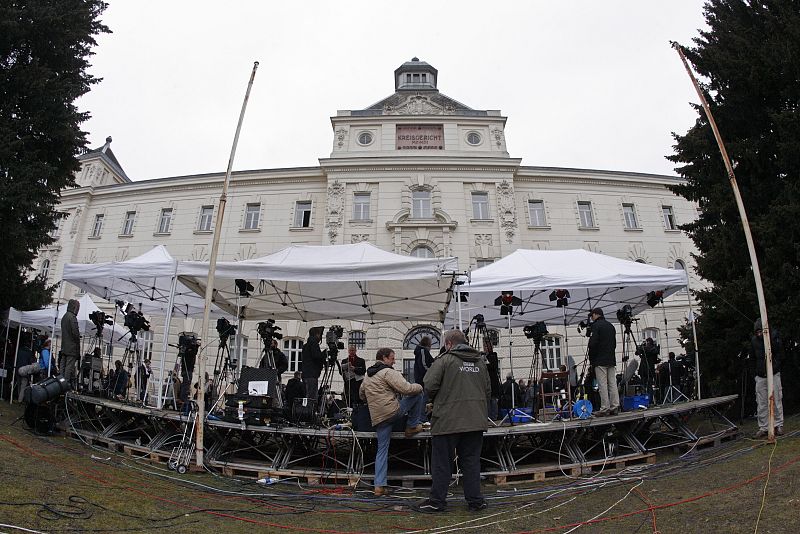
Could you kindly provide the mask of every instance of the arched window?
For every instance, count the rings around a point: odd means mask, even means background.
[[[303,349],[303,340],[300,338],[283,338],[283,351],[287,358],[289,363],[288,371],[293,373],[294,372],[300,370],[302,347]]]
[[[426,246],[418,246],[411,251],[410,255],[414,257],[423,258],[434,258],[435,256],[434,252],[430,248]]]
[[[352,345],[359,349],[364,349],[366,342],[366,332],[358,330],[354,330],[349,332],[348,339],[348,346]]]
[[[47,280],[49,274],[50,264],[50,259],[46,259],[42,262],[40,270],[40,275],[42,279]]]
[[[431,351],[439,349],[441,342],[441,334],[438,329],[431,326],[418,326],[411,329],[406,335],[403,342],[403,349],[409,350],[413,350],[419,345],[422,338],[426,336],[431,339]]]
[[[675,260],[674,264],[673,269],[686,271],[686,266],[683,260],[677,259],[679,260]]]
[[[635,262],[643,264],[646,264],[646,261],[644,259],[638,258],[640,259],[636,259]]]

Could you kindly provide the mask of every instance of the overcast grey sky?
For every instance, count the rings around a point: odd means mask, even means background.
[[[689,45],[704,25],[701,0],[507,1],[390,2],[386,1],[295,1],[291,2],[175,0],[112,0],[102,19],[114,33],[100,37],[91,72],[104,80],[77,103],[93,117],[83,125],[94,149],[112,135],[114,152],[132,180],[224,171],[253,60],[260,63],[240,139],[234,170],[318,165],[317,158],[329,156],[333,142],[329,118],[339,109],[361,109],[393,93],[393,70],[415,55],[439,69],[439,91],[475,109],[499,109],[508,119],[506,137],[510,156],[523,158],[523,165],[602,169],[673,174],[673,165],[663,158],[672,152],[672,131],[683,133],[694,123],[695,115],[688,103],[698,100],[670,40]]]

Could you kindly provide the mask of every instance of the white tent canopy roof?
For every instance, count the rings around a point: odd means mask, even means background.
[[[221,309],[235,315],[237,295],[235,279],[247,280],[255,287],[251,297],[241,297],[242,318],[255,320],[276,319],[310,321],[339,319],[378,322],[390,320],[443,321],[457,264],[457,258],[418,258],[394,254],[363,242],[359,244],[324,246],[293,245],[265,257],[238,262],[219,262],[216,267],[214,303]],[[204,295],[207,278],[208,262],[185,262],[181,268],[180,282]]]
[[[628,303],[635,314],[648,308],[647,296],[650,291],[662,291],[665,297],[687,286],[688,281],[686,272],[621,259],[582,250],[564,250],[550,251],[520,249],[500,260],[472,272],[459,291],[468,293],[467,302],[461,305],[463,319],[466,324],[476,314],[483,314],[488,326],[507,327],[508,317],[500,314],[500,305],[495,305],[495,301],[503,291],[513,291],[514,295],[522,300],[521,304],[513,307],[511,326],[519,326],[541,321],[550,324],[563,324],[566,316],[567,324],[576,324],[586,318],[590,309],[603,308],[606,319],[616,321],[616,310]],[[571,295],[567,307],[559,308],[548,297],[556,289],[567,289]],[[450,318],[455,319],[456,298],[450,305]]]
[[[63,279],[75,285],[88,293],[95,295],[113,304],[115,300],[122,300],[131,303],[138,307],[141,303],[143,313],[167,314],[172,281],[183,263],[174,259],[163,245],[157,245],[147,252],[137,257],[121,262],[116,261],[92,264],[66,264],[64,268]],[[183,317],[202,316],[204,307],[204,296],[196,294],[178,281],[173,308],[175,314]]]
[[[19,324],[37,329],[50,331],[54,335],[59,335],[61,331],[61,320],[67,310],[67,303],[32,311],[25,311],[19,312]],[[80,307],[77,317],[79,329],[82,335],[90,338],[96,335],[96,327],[89,317],[94,311],[101,311],[87,293],[79,299]],[[127,345],[128,337],[128,332],[119,325],[105,325],[102,334],[105,342],[109,342],[112,338],[112,331],[114,344],[121,346]]]

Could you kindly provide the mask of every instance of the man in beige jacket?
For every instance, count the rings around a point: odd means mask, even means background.
[[[394,422],[408,414],[405,432],[405,437],[410,437],[422,431],[423,411],[424,406],[421,385],[408,383],[399,371],[393,368],[395,361],[395,352],[388,348],[380,348],[376,355],[377,362],[368,369],[358,395],[367,402],[372,423],[376,430],[377,448],[375,463],[374,494],[379,497],[386,494],[388,462],[388,451]],[[402,399],[398,400],[398,395],[403,395]]]

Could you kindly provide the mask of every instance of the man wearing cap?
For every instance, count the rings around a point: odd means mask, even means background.
[[[755,360],[755,389],[757,405],[757,417],[759,429],[754,436],[758,439],[766,437],[768,433],[769,400],[767,390],[766,357],[764,345],[762,323],[760,318],[754,322],[754,334],[751,340],[751,354]],[[775,407],[774,416],[775,434],[780,436],[784,434],[783,427],[782,388],[780,374],[783,355],[783,346],[776,329],[770,329],[774,398]]]
[[[616,331],[613,325],[604,318],[604,311],[600,308],[596,308],[591,311],[592,325],[592,333],[588,343],[588,359],[594,370],[596,379],[598,384],[601,401],[600,409],[594,412],[594,415],[599,417],[617,414],[620,406],[618,389],[616,382]]]

